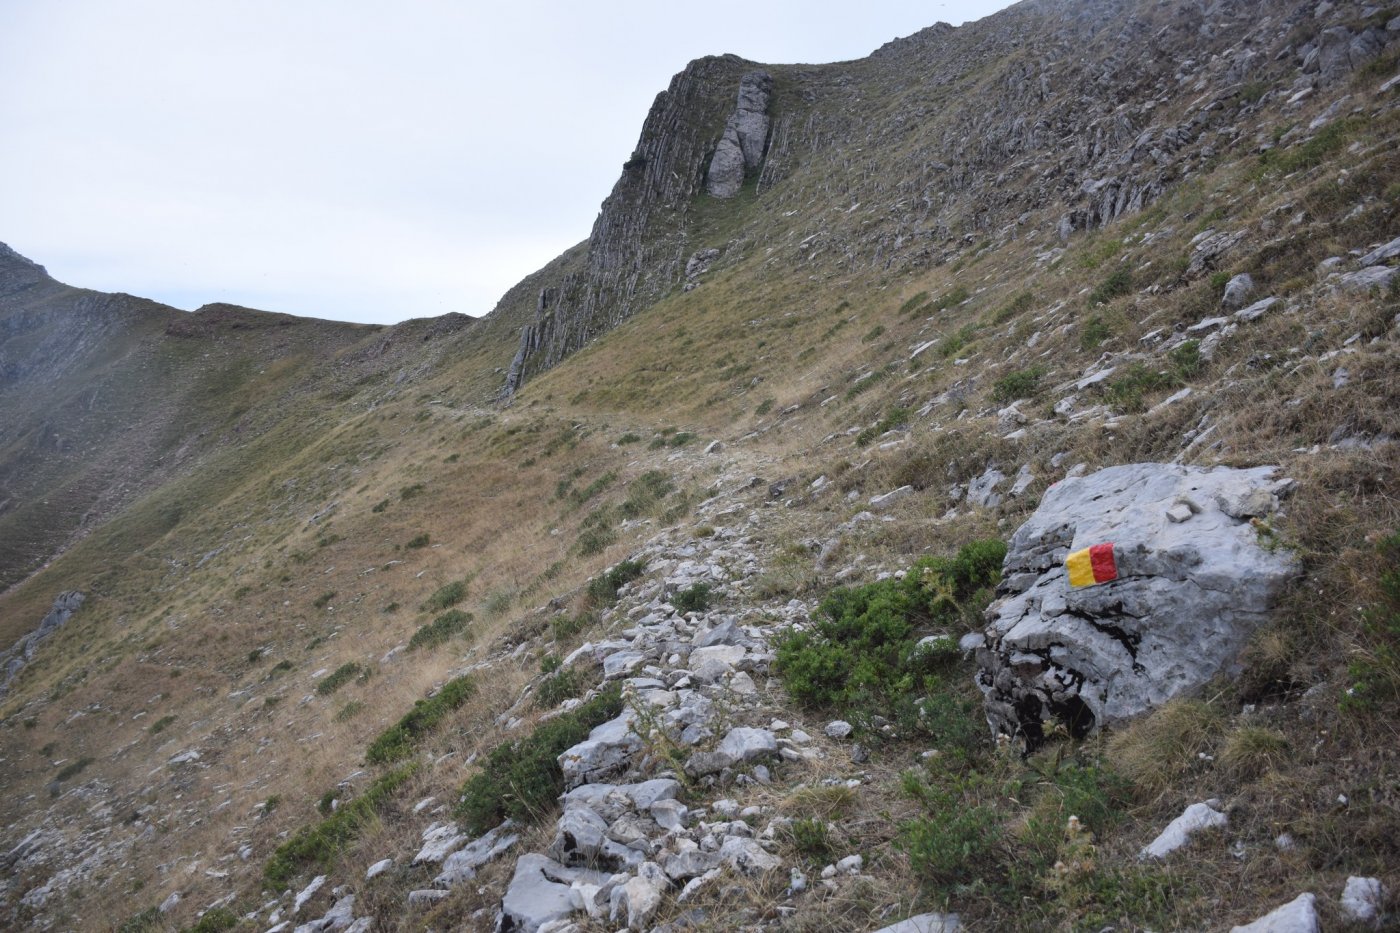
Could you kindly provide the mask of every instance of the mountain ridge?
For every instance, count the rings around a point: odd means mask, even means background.
[[[901,917],[956,911],[969,929],[1187,928],[1245,923],[1308,890],[1325,923],[1341,925],[1348,878],[1375,877],[1396,910],[1393,719],[1400,690],[1388,582],[1396,564],[1399,275],[1400,10],[1393,5],[1034,1],[967,27],[930,27],[852,63],[765,66],[724,55],[692,62],[661,95],[590,237],[511,288],[486,318],[443,316],[375,330],[214,305],[194,314],[63,287],[1,250],[0,329],[18,320],[1,353],[0,484],[38,503],[97,503],[91,522],[19,514],[0,492],[0,541],[45,526],[69,536],[2,556],[20,575],[0,596],[3,645],[37,625],[62,593],[84,593],[82,607],[38,649],[1,703],[3,915],[34,928],[385,928],[510,928],[566,878],[583,885],[553,929],[881,929]],[[1207,467],[1276,466],[1292,496],[1241,527],[1250,544],[1296,554],[1300,573],[1224,678],[1095,736],[1048,723],[1026,758],[990,736],[972,661],[947,643],[985,634],[984,599],[949,575],[986,562],[1064,479],[1140,461]],[[918,675],[880,707],[849,691],[832,705],[791,647],[840,622],[853,646],[906,623],[871,608],[864,629],[842,607],[893,605],[927,583],[955,605],[909,629],[930,667],[909,674],[900,651],[835,668]],[[705,180],[745,75],[761,68],[773,79],[764,159],[731,199],[707,195]],[[1138,858],[1162,827],[1204,799],[1229,823],[1165,864]],[[616,766],[676,798],[604,803],[589,770]],[[619,709],[639,723],[589,750],[580,739]],[[556,802],[555,770],[583,780],[572,801]],[[464,876],[443,870],[516,834]],[[518,824],[476,840],[501,812]]]

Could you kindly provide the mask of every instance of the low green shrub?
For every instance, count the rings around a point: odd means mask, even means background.
[[[993,387],[993,399],[1001,404],[1020,399],[1033,398],[1038,391],[1040,381],[1046,371],[1043,367],[1035,366],[1026,369],[1013,372],[997,380]]]
[[[374,820],[393,792],[418,770],[415,763],[391,771],[374,781],[363,794],[339,808],[331,815],[311,826],[303,827],[275,849],[264,867],[264,882],[272,891],[282,891],[299,874],[313,865],[326,869],[331,867],[340,853]]]
[[[993,319],[995,323],[1000,324],[1005,322],[1031,308],[1035,302],[1034,293],[1027,291],[1018,294],[1011,301],[996,312]]]
[[[911,411],[904,407],[897,407],[890,410],[888,414],[876,424],[861,431],[856,438],[856,445],[862,448],[867,446],[886,432],[906,426],[912,417]]]
[[[163,731],[176,721],[178,717],[172,714],[160,717],[150,726],[149,730],[151,734],[158,734]]]
[[[832,863],[841,856],[827,820],[817,817],[793,819],[786,829],[786,834],[790,843],[800,858],[812,867],[818,868]]]
[[[711,588],[707,583],[697,582],[687,588],[676,592],[670,601],[678,612],[704,612],[708,610],[710,604]]]
[[[1094,315],[1085,324],[1080,336],[1081,349],[1087,351],[1095,349],[1112,335],[1112,330],[1102,316]]]
[[[449,608],[460,602],[466,597],[468,589],[466,580],[449,582],[435,590],[424,602],[420,608],[424,611],[441,611]]]
[[[473,616],[469,613],[456,609],[452,609],[438,616],[428,623],[418,628],[410,639],[408,646],[408,650],[430,649],[438,647],[452,638],[466,631],[467,627],[473,620]]]
[[[627,432],[620,436],[615,443],[620,446],[636,443],[642,440],[641,436],[632,432]]]
[[[580,670],[571,667],[555,671],[541,681],[534,699],[535,707],[542,709],[553,709],[566,700],[580,696],[591,686]]]
[[[369,669],[356,662],[347,662],[317,683],[316,691],[319,695],[327,696],[335,692],[351,680],[358,676],[368,677]]]
[[[1006,551],[1004,542],[989,540],[968,543],[953,558],[927,557],[917,562],[900,580],[893,578],[858,587],[833,589],[821,603],[811,630],[786,632],[777,637],[775,667],[791,696],[803,706],[817,709],[840,708],[858,720],[891,712],[907,727],[917,727],[930,700],[946,694],[946,676],[957,666],[960,656],[954,636],[946,635],[920,646],[921,636],[934,629],[969,630],[978,626],[982,610],[990,600]]]
[[[212,907],[205,911],[196,923],[189,929],[188,933],[224,933],[235,928],[239,923],[239,918],[234,912],[226,907]]]
[[[619,589],[627,583],[640,577],[645,570],[645,564],[639,561],[624,560],[597,577],[590,580],[585,590],[590,600],[600,606],[609,606],[617,600]]]
[[[449,714],[467,701],[475,693],[475,685],[469,676],[462,676],[447,682],[434,696],[416,701],[414,707],[395,724],[384,731],[368,746],[365,760],[371,764],[386,764],[402,760],[412,755],[415,744]]]
[[[335,591],[327,591],[318,596],[313,602],[313,606],[318,609],[325,608],[334,599],[337,594]]]
[[[430,542],[430,537],[428,533],[421,533],[407,541],[404,548],[411,549],[420,549],[428,546]]]
[[[1157,370],[1138,362],[1128,367],[1106,384],[1106,396],[1111,405],[1123,411],[1140,412],[1146,408],[1146,396],[1150,393],[1167,390],[1179,386],[1179,381],[1173,373]]]
[[[1087,300],[1087,304],[1091,307],[1106,304],[1116,298],[1131,293],[1133,286],[1132,277],[1129,269],[1120,267],[1110,274],[1103,282],[1092,291]]]
[[[644,473],[629,484],[627,496],[618,508],[622,519],[633,519],[643,517],[654,513],[661,502],[675,490],[674,483],[663,471],[651,470]],[[666,441],[661,437],[661,446],[665,446]]]
[[[563,775],[557,760],[563,752],[587,738],[592,729],[617,717],[623,709],[620,686],[615,684],[571,711],[540,723],[529,736],[502,744],[489,753],[481,771],[467,780],[455,811],[470,833],[481,834],[508,818],[532,823],[549,811],[564,788]]]
[[[86,756],[82,756],[66,765],[56,773],[53,780],[57,782],[62,782],[76,776],[93,763],[94,759]]]

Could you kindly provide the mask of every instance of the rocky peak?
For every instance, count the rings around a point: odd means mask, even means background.
[[[0,294],[7,294],[39,283],[49,278],[45,268],[23,256],[4,243],[0,243]]]
[[[746,177],[759,169],[766,151],[771,122],[768,112],[772,88],[772,77],[768,72],[759,70],[744,74],[740,84],[736,109],[729,119],[711,160],[707,176],[706,189],[711,196],[730,199],[739,193]]]

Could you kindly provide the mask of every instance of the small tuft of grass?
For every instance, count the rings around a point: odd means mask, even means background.
[[[1289,747],[1288,739],[1277,730],[1259,726],[1239,725],[1226,737],[1219,756],[1220,766],[1238,780],[1246,781],[1255,779],[1285,761]]]
[[[1158,796],[1179,778],[1199,766],[1201,755],[1210,752],[1224,729],[1224,718],[1219,710],[1202,700],[1177,697],[1111,737],[1108,745],[1110,758],[1121,775],[1131,783],[1140,797],[1150,800]]]
[[[318,609],[326,608],[337,594],[336,591],[326,591],[313,600],[313,606]]]
[[[178,719],[177,715],[171,714],[163,716],[155,721],[149,728],[149,732],[153,735],[158,734],[166,729]]]
[[[428,546],[430,542],[430,536],[427,532],[419,534],[412,538],[405,544],[405,548],[410,549],[420,549]]]

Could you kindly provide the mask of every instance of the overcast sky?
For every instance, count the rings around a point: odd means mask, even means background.
[[[323,0],[0,0],[0,239],[70,284],[147,296],[188,310],[215,301],[333,319],[386,323],[455,311],[484,315],[508,287],[584,237],[634,146],[652,99],[693,57],[730,52],[764,63],[825,62],[853,59],[940,20],[960,24],[1009,5],[1008,0],[767,0],[676,5],[655,0],[470,2]]]

